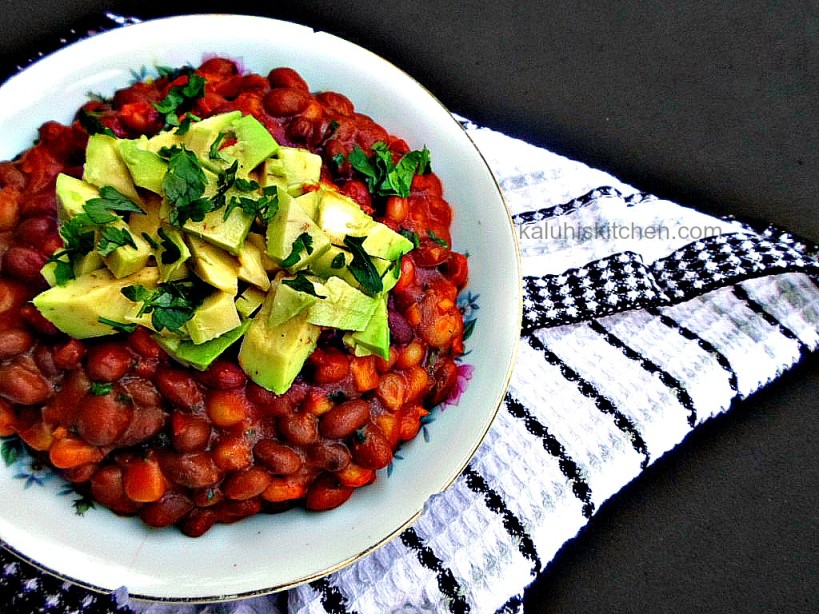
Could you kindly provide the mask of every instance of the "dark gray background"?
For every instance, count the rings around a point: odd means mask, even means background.
[[[819,16],[816,2],[692,2],[662,3],[633,0],[614,2],[466,2],[321,1],[200,3],[73,0],[2,1],[0,11],[0,53],[5,64],[52,41],[54,36],[104,8],[144,16],[209,11],[260,14],[291,20],[337,34],[382,55],[413,75],[454,111],[478,122],[610,171],[642,189],[709,211],[771,220],[813,240],[819,239],[819,216],[815,210],[819,133]],[[816,412],[819,389],[819,360],[815,355],[765,391],[703,427],[600,510],[583,533],[566,547],[527,594],[527,612],[703,612],[806,611],[819,609],[817,514]]]

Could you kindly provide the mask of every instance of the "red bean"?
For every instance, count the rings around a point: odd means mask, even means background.
[[[57,233],[57,223],[55,217],[42,215],[40,216],[30,217],[22,221],[17,228],[15,233],[18,243],[30,246],[44,253],[46,252],[44,248]]]
[[[48,257],[32,247],[15,246],[8,249],[3,256],[2,263],[2,269],[5,274],[25,282],[40,284],[43,280],[40,271],[47,261]]]
[[[59,329],[42,315],[37,308],[30,304],[25,304],[20,309],[20,316],[27,324],[37,332],[46,335],[55,335],[60,333]]]
[[[210,424],[203,418],[175,411],[171,417],[171,431],[173,446],[179,453],[192,452],[204,450],[210,440],[211,430]]]
[[[319,511],[324,511],[336,508],[348,500],[355,489],[341,484],[336,477],[330,474],[322,474],[309,488],[306,497],[305,505],[308,510]]]
[[[371,423],[361,431],[361,436],[355,436],[353,444],[353,457],[356,463],[366,468],[375,469],[380,469],[387,466],[392,460],[393,456],[392,448],[380,428],[376,425]]]
[[[256,466],[235,472],[228,476],[223,484],[223,490],[226,497],[236,500],[245,500],[250,499],[259,495],[267,488],[271,481],[271,476],[269,472],[263,468]]]
[[[164,353],[158,344],[151,336],[147,329],[142,327],[137,327],[134,333],[129,336],[128,341],[129,345],[143,358],[154,359],[158,358]]]
[[[146,505],[142,510],[140,514],[141,521],[150,526],[159,528],[173,525],[184,517],[193,507],[193,502],[187,497],[180,493],[171,491],[166,493],[159,501]]]
[[[316,95],[317,100],[332,114],[344,116],[352,115],[354,111],[354,105],[347,97],[339,93],[333,92],[322,92]]]
[[[357,202],[363,211],[369,215],[373,213],[372,199],[369,191],[364,183],[358,180],[353,179],[345,182],[341,187],[340,191]]]
[[[21,207],[20,198],[21,200],[21,191],[19,187],[12,185],[5,185],[0,191],[0,232],[11,230],[15,228],[19,219]]]
[[[144,442],[152,438],[161,430],[165,423],[166,415],[160,407],[154,406],[135,406],[133,417],[128,427],[121,437],[117,440],[116,445],[119,447],[124,447],[136,445]]]
[[[287,137],[294,143],[302,143],[306,144],[312,141],[316,132],[314,123],[307,118],[301,117],[296,117],[288,123],[286,130]]]
[[[318,384],[325,384],[338,382],[349,375],[349,356],[337,351],[325,351],[320,349],[313,352],[309,360],[314,369],[313,380]]]
[[[181,486],[192,488],[203,488],[213,486],[218,483],[221,478],[221,473],[214,463],[209,454],[201,453],[182,454],[166,453],[158,457],[164,474],[171,480]]]
[[[307,449],[306,453],[307,459],[310,465],[332,472],[341,471],[351,462],[351,454],[348,448],[343,443],[335,442],[320,442]]]
[[[26,302],[28,293],[24,285],[11,280],[0,279],[0,315],[10,312],[15,312]]]
[[[272,88],[291,88],[301,90],[305,92],[309,92],[309,87],[302,77],[292,68],[284,67],[279,67],[270,71],[267,78]]]
[[[280,475],[287,475],[295,473],[300,470],[303,464],[301,456],[289,447],[276,441],[264,439],[258,442],[252,450],[257,461],[269,469],[273,474]]]
[[[226,390],[240,387],[245,385],[247,378],[245,374],[237,364],[224,360],[216,360],[209,366],[207,370],[198,376],[198,380],[210,388],[222,390]]]
[[[257,497],[241,501],[233,500],[225,500],[218,508],[218,512],[220,521],[225,524],[230,524],[254,515],[261,511],[261,502]]]
[[[124,434],[133,416],[134,410],[132,404],[123,402],[122,395],[114,392],[103,395],[87,395],[79,404],[76,419],[76,426],[78,434],[89,443],[98,446],[108,446],[112,444]]]
[[[116,465],[105,465],[98,468],[90,480],[92,496],[103,505],[120,514],[134,514],[143,506],[128,499],[124,490],[122,469]]]
[[[337,405],[321,417],[319,425],[321,436],[331,439],[343,439],[350,436],[358,429],[365,425],[370,417],[370,407],[368,402],[360,399],[354,399]]]
[[[54,361],[53,349],[45,345],[37,345],[32,352],[32,357],[39,371],[47,378],[53,378],[60,374],[60,370],[56,365]]]
[[[73,370],[79,368],[86,351],[86,349],[82,341],[75,339],[70,339],[69,341],[55,348],[53,355],[53,360],[56,367],[63,370]]]
[[[300,412],[285,416],[280,416],[277,420],[277,424],[280,434],[288,441],[297,445],[309,445],[316,442],[319,436],[316,416],[308,412]]]
[[[193,508],[182,521],[180,527],[181,532],[189,537],[198,537],[206,533],[218,521],[218,515],[216,511],[209,509]]]
[[[234,75],[238,74],[238,69],[236,65],[233,61],[223,58],[210,58],[204,62],[197,70],[197,72],[208,77],[220,80],[225,79]]]
[[[30,349],[34,342],[32,335],[28,331],[21,329],[9,329],[4,331],[0,331],[0,360],[5,360],[25,352]]]
[[[159,371],[156,377],[156,384],[161,393],[171,404],[191,411],[202,408],[204,404],[204,398],[201,390],[192,376],[181,370],[168,368]]]
[[[268,91],[263,100],[264,108],[271,116],[280,117],[294,115],[298,114],[306,109],[310,102],[310,97],[309,93],[299,89],[280,87]]]
[[[193,490],[192,499],[195,505],[202,508],[215,506],[224,500],[224,495],[222,491],[219,487],[211,487]]]
[[[134,360],[127,347],[120,343],[111,342],[92,347],[89,351],[86,363],[86,369],[89,376],[92,380],[104,382],[113,382],[121,378],[131,370]]]
[[[26,405],[34,405],[43,403],[51,397],[52,391],[51,385],[43,375],[36,371],[26,368],[19,364],[13,362],[5,365],[0,365],[0,397],[4,398],[15,404]]]
[[[278,395],[264,389],[252,382],[246,387],[246,395],[249,401],[250,401],[270,415],[276,416],[287,415],[293,411],[293,404],[288,395]]]

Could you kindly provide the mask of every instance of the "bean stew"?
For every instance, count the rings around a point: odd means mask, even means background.
[[[232,523],[261,512],[281,512],[299,504],[312,511],[330,510],[346,502],[356,489],[376,481],[376,472],[390,464],[399,445],[417,436],[424,416],[452,395],[458,377],[456,359],[463,354],[464,321],[456,300],[468,277],[467,256],[451,250],[452,209],[443,196],[442,182],[430,168],[414,176],[406,196],[377,190],[350,157],[356,150],[372,157],[375,148],[386,150],[396,164],[412,148],[355,108],[348,98],[336,92],[312,92],[296,70],[280,67],[264,75],[242,72],[234,61],[214,56],[194,70],[160,69],[160,76],[117,91],[110,99],[96,98],[83,105],[70,126],[51,121],[40,127],[37,143],[12,161],[0,162],[0,437],[19,436],[32,454],[61,473],[78,490],[120,515],[137,516],[150,527],[178,526],[185,535],[199,537],[217,523]],[[231,111],[254,116],[280,145],[307,149],[322,157],[321,181],[354,200],[368,216],[413,240],[414,248],[400,258],[400,276],[388,296],[389,357],[354,354],[336,329],[325,328],[301,372],[287,391],[279,395],[254,383],[239,366],[236,343],[203,371],[179,364],[168,355],[147,327],[93,339],[72,339],[42,315],[30,300],[49,286],[41,272],[53,254],[64,248],[57,217],[55,182],[59,172],[81,179],[89,135],[100,132],[131,139]],[[195,75],[205,86],[169,112],[166,105],[170,93],[183,91]]]

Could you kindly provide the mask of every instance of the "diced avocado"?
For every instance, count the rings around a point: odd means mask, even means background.
[[[167,162],[161,158],[158,154],[147,149],[147,137],[143,136],[138,140],[121,139],[117,142],[120,154],[130,174],[135,185],[146,189],[157,194],[162,194],[162,182],[168,167]]]
[[[141,285],[147,287],[155,287],[158,281],[158,272],[156,268],[147,267],[130,276],[117,279],[106,269],[101,269],[69,281],[64,286],[56,286],[41,293],[33,299],[33,303],[44,316],[63,332],[74,338],[89,338],[117,333],[111,326],[99,322],[100,317],[116,322],[125,323],[128,316],[135,316],[139,309],[140,305],[129,300],[121,293],[122,288],[132,285]]]
[[[193,259],[194,271],[202,280],[219,289],[232,295],[236,295],[238,291],[238,276],[239,264],[238,260],[223,250],[193,236],[186,236],[187,241]]]
[[[308,311],[308,321],[315,325],[336,328],[346,330],[362,331],[366,328],[378,304],[378,299],[370,297],[351,286],[338,277],[329,277],[322,288],[322,292],[326,293],[326,297],[317,301]]]
[[[182,145],[182,137],[172,130],[168,130],[159,133],[145,141],[141,140],[137,141],[139,147],[151,152],[157,153],[164,148],[170,148]]]
[[[270,282],[265,267],[264,259],[268,256],[256,244],[250,241],[245,241],[240,250],[238,256],[240,267],[238,273],[238,278],[256,286],[262,290],[267,291],[270,286]]]
[[[247,318],[252,317],[255,312],[261,307],[266,297],[266,293],[255,287],[250,286],[243,291],[236,300],[236,308],[240,316]]]
[[[279,209],[270,221],[267,230],[267,252],[276,262],[281,263],[289,257],[294,249],[294,243],[305,233],[310,236],[311,252],[304,248],[298,255],[298,260],[287,268],[291,270],[297,270],[308,266],[330,247],[330,242],[328,238],[289,195],[279,193]]]
[[[280,282],[287,278],[279,278],[276,289],[270,305],[268,317],[268,324],[271,326],[277,326],[297,315],[313,305],[318,299],[317,297],[294,289],[286,284]]]
[[[158,335],[154,337],[158,343],[170,356],[183,365],[192,367],[203,371],[217,358],[240,338],[244,335],[251,322],[250,320],[244,320],[238,327],[199,345],[173,337],[165,337]]]
[[[278,268],[273,260],[267,253],[266,239],[263,235],[252,232],[246,236],[246,242],[252,245],[262,256],[262,266],[266,273],[270,273],[274,271]]]
[[[75,277],[80,277],[89,273],[95,271],[104,267],[104,262],[102,257],[97,251],[92,251],[87,254],[81,255],[75,259],[73,268]]]
[[[259,179],[259,185],[263,188],[276,187],[280,193],[288,191],[288,185],[285,177],[276,175],[266,171],[270,159],[266,159],[264,163]]]
[[[317,222],[319,226],[327,235],[333,244],[344,245],[344,236],[366,237],[362,247],[369,255],[386,260],[396,260],[413,248],[412,242],[383,224],[377,222],[363,212],[356,202],[335,190],[323,190],[319,202]]]
[[[390,336],[388,321],[387,296],[382,294],[377,300],[376,308],[366,328],[362,331],[352,332],[345,336],[345,340],[348,336],[352,342],[356,355],[363,355],[374,354],[386,360],[389,356]]]
[[[143,204],[142,208],[145,213],[133,212],[128,219],[128,223],[133,233],[142,237],[146,234],[154,241],[157,239],[157,233],[161,223],[160,213],[161,205],[161,199],[154,195],[150,195],[150,197],[145,198]]]
[[[313,190],[304,193],[299,196],[294,197],[294,202],[296,202],[313,221],[316,221],[318,213],[318,207],[320,192],[317,190]]]
[[[121,278],[133,274],[146,266],[153,253],[151,247],[143,237],[133,232],[129,225],[120,219],[107,225],[108,226],[123,229],[130,233],[136,247],[125,245],[118,247],[106,257],[102,258],[105,264],[116,278]]]
[[[281,146],[278,150],[275,157],[265,161],[264,172],[266,174],[285,178],[288,190],[293,195],[303,194],[303,184],[315,184],[319,182],[321,173],[322,161],[321,157],[305,149]]]
[[[346,250],[331,244],[329,249],[317,258],[310,266],[310,271],[319,277],[326,278],[333,276],[339,277],[349,284],[358,289],[362,289],[360,283],[356,279],[349,268],[353,258],[352,254]],[[378,258],[371,258],[372,262],[381,277],[383,288],[382,292],[386,293],[394,287],[398,280],[396,272],[400,273],[400,261],[389,261]]]
[[[160,273],[160,277],[162,281],[169,281],[177,277],[178,272],[185,267],[185,264],[192,255],[180,232],[175,228],[168,226],[163,226],[158,231],[156,236],[159,247],[156,251],[156,258]]]
[[[268,318],[276,288],[274,284],[261,310],[253,319],[245,335],[238,357],[241,367],[256,384],[281,395],[287,390],[301,370],[306,360],[315,349],[321,329],[307,321],[307,310],[277,326],[270,326]]]
[[[55,270],[59,264],[53,261],[49,261],[41,268],[40,273],[46,281],[51,288],[57,285],[57,282]]]
[[[226,133],[230,131],[230,127],[233,122],[241,117],[241,111],[237,110],[212,116],[191,124],[189,129],[182,139],[185,147],[194,153],[206,165],[210,160],[209,154],[211,146],[218,138],[220,133]],[[217,168],[214,164],[213,168]]]
[[[111,186],[128,198],[139,205],[142,203],[128,169],[120,154],[117,138],[102,134],[95,134],[90,137],[86,149],[86,159],[84,167],[83,180],[97,187]]]
[[[76,215],[84,212],[84,205],[89,200],[100,196],[98,188],[86,182],[62,173],[57,176],[56,183],[56,194],[58,206],[57,208],[58,218],[61,224],[72,217]]]
[[[237,176],[246,177],[257,166],[267,158],[276,153],[279,148],[278,144],[264,125],[251,115],[246,115],[232,122],[230,128],[236,139],[236,143],[220,149],[220,154],[228,160],[238,160],[240,167]]]
[[[204,299],[203,303],[196,309],[193,316],[187,323],[187,330],[193,344],[200,344],[215,338],[239,326],[240,320],[234,301],[234,296],[225,292],[218,291]]]
[[[202,222],[187,221],[183,227],[185,231],[227,251],[234,255],[238,255],[254,220],[252,216],[244,213],[239,207],[233,209],[225,221],[224,216],[224,210],[220,209],[206,214]]]

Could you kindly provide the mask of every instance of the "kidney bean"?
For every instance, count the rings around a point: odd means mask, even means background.
[[[247,377],[238,365],[233,362],[225,360],[216,360],[209,366],[207,370],[198,375],[199,381],[210,388],[222,390],[237,388],[244,386],[247,381]]]
[[[35,194],[28,193],[26,198],[22,203],[22,216],[26,217],[44,215],[55,215],[57,208],[56,196],[53,190],[46,190]]]
[[[311,466],[317,467],[331,472],[342,471],[351,461],[351,454],[348,448],[344,444],[337,442],[319,442],[307,448],[306,453],[307,460]]]
[[[171,404],[190,411],[201,409],[204,405],[204,397],[201,390],[193,377],[184,371],[177,369],[166,368],[159,371],[156,376],[155,382],[160,392]]]
[[[2,268],[3,272],[19,280],[30,283],[37,283],[38,287],[43,281],[40,271],[45,264],[48,257],[32,247],[18,246],[13,246],[6,251],[2,259]]]
[[[56,220],[53,216],[41,215],[23,220],[18,226],[16,230],[16,237],[19,244],[28,245],[44,253],[43,246],[50,242],[51,238],[57,235],[57,224]]]
[[[31,356],[36,366],[43,375],[47,378],[53,378],[60,374],[60,370],[54,362],[53,348],[45,345],[37,345],[34,349]]]
[[[0,331],[0,360],[5,360],[25,352],[30,349],[34,342],[32,335],[28,331],[21,329],[9,329],[4,331]]]
[[[308,510],[317,511],[323,511],[333,509],[339,506],[348,500],[355,489],[341,484],[337,478],[331,474],[322,474],[308,489],[306,497],[305,505]]]
[[[345,182],[341,187],[340,191],[358,203],[364,213],[368,215],[372,215],[374,211],[372,204],[372,199],[369,191],[364,183],[356,179],[352,179]]]
[[[86,463],[86,464],[71,468],[65,469],[62,472],[63,477],[69,481],[75,483],[81,483],[88,482],[100,466],[96,463]]]
[[[137,405],[134,409],[134,413],[131,421],[123,435],[115,442],[115,446],[122,447],[133,446],[144,442],[155,436],[164,426],[166,415],[160,407],[156,406],[143,406]]]
[[[52,389],[48,380],[40,372],[27,368],[16,362],[0,365],[0,396],[15,404],[24,405],[32,405],[44,403],[52,396]]]
[[[17,417],[11,403],[0,398],[0,437],[6,437],[14,434],[17,426]]]
[[[269,91],[264,97],[263,102],[265,110],[271,115],[275,117],[281,117],[299,114],[307,108],[310,102],[310,96],[308,92],[298,89],[283,87],[278,87]]]
[[[225,428],[233,426],[241,422],[248,416],[250,409],[249,403],[244,393],[244,390],[236,389],[230,390],[210,390],[206,398],[206,409],[208,416],[213,423],[217,426]]]
[[[223,484],[223,490],[226,497],[235,500],[246,500],[260,495],[269,485],[271,481],[271,475],[265,468],[254,466],[233,473],[226,478]]]
[[[172,482],[188,488],[203,488],[216,485],[222,477],[220,472],[209,454],[200,452],[199,453],[179,454],[167,452],[157,456],[163,472]]]
[[[254,515],[261,511],[261,502],[257,497],[245,500],[229,500],[227,499],[220,504],[216,510],[219,515],[220,522],[227,524],[233,523]]]
[[[44,335],[56,335],[60,333],[59,329],[42,315],[33,304],[25,304],[20,309],[20,316],[29,326],[37,332]]]
[[[186,496],[178,492],[170,491],[165,494],[161,499],[144,507],[140,513],[140,517],[143,522],[149,526],[159,528],[173,525],[183,518],[193,507],[193,502]]]
[[[140,407],[157,407],[161,406],[162,398],[155,386],[149,380],[136,377],[123,379],[119,384],[131,398],[135,406]]]
[[[279,67],[271,70],[268,75],[267,79],[271,87],[276,88],[288,88],[300,90],[304,92],[308,92],[309,88],[307,84],[298,72],[288,67]]]
[[[210,80],[221,80],[232,76],[238,74],[238,69],[234,61],[223,58],[216,57],[208,59],[202,63],[196,72],[204,76]]]
[[[331,439],[343,439],[350,436],[358,429],[365,425],[370,417],[370,407],[368,402],[361,399],[354,399],[337,405],[321,417],[319,424],[319,429],[322,436]]]
[[[298,445],[309,445],[316,442],[319,436],[316,416],[308,412],[299,412],[288,415],[278,417],[276,423],[280,434],[289,442]]]
[[[457,288],[463,288],[466,284],[468,276],[468,262],[466,257],[462,254],[455,252],[450,252],[448,259],[438,267],[439,269],[450,282]]]
[[[286,131],[287,137],[294,143],[301,143],[306,144],[312,142],[316,130],[313,122],[307,118],[301,117],[295,117],[287,124]]]
[[[434,383],[427,397],[428,403],[433,406],[438,404],[446,400],[457,381],[458,368],[454,361],[448,358],[440,358],[436,363],[433,368],[431,376]]]
[[[289,475],[297,472],[302,468],[303,462],[301,456],[289,447],[276,441],[268,439],[263,439],[256,443],[253,449],[253,453],[257,461],[268,469],[274,474],[279,475]]]
[[[388,324],[390,331],[390,337],[392,342],[398,344],[404,344],[408,343],[414,339],[415,335],[413,328],[407,320],[401,313],[394,309],[388,310]]]
[[[134,413],[133,405],[129,402],[123,402],[122,395],[113,391],[107,394],[97,396],[92,394],[88,395],[80,402],[76,416],[76,426],[78,434],[86,441],[97,446],[109,446],[118,440],[125,432],[129,425]]]
[[[53,357],[54,366],[64,371],[78,369],[85,354],[86,350],[85,346],[82,341],[75,339],[71,339],[65,343],[54,348]]]
[[[175,411],[171,416],[171,432],[173,445],[176,450],[183,453],[188,452],[200,451],[205,449],[210,439],[211,433],[211,427],[207,420],[203,418]]]
[[[83,370],[77,369],[67,374],[63,380],[61,389],[42,410],[42,417],[45,422],[52,425],[62,424],[66,425],[75,424],[75,416],[80,400],[84,398],[90,387],[90,381]]]
[[[5,185],[0,191],[0,231],[6,231],[14,229],[17,226],[21,210],[21,191],[19,187],[12,185]]]
[[[310,357],[310,363],[314,369],[313,374],[313,380],[318,384],[325,384],[338,382],[349,375],[349,356],[337,351],[328,351],[317,349]]]
[[[353,443],[352,452],[354,461],[363,467],[373,469],[380,469],[387,466],[392,460],[393,456],[392,449],[387,439],[382,431],[376,424],[370,423],[353,438]]]
[[[220,503],[224,500],[224,495],[221,488],[217,487],[204,488],[194,490],[192,494],[192,500],[197,507],[205,508],[214,506]]]
[[[115,342],[110,342],[91,347],[86,360],[86,369],[89,376],[92,380],[104,382],[114,382],[125,376],[131,369],[134,363],[134,357],[125,345]]]
[[[192,537],[199,537],[207,532],[217,522],[219,517],[216,511],[209,509],[194,508],[185,516],[180,525],[180,529],[185,536]]]
[[[145,327],[138,327],[128,338],[128,344],[142,357],[148,359],[156,359],[162,356],[164,352],[155,340],[151,337],[151,333]]]
[[[123,483],[123,471],[118,465],[103,465],[96,470],[90,480],[92,496],[99,502],[117,513],[124,514],[134,514],[143,506],[131,500],[125,495]]]
[[[316,99],[332,114],[344,116],[351,116],[354,112],[354,105],[347,97],[342,94],[334,92],[321,92],[316,95]]]
[[[0,279],[0,315],[17,311],[23,303],[27,300],[28,292],[23,284],[10,280]]]

